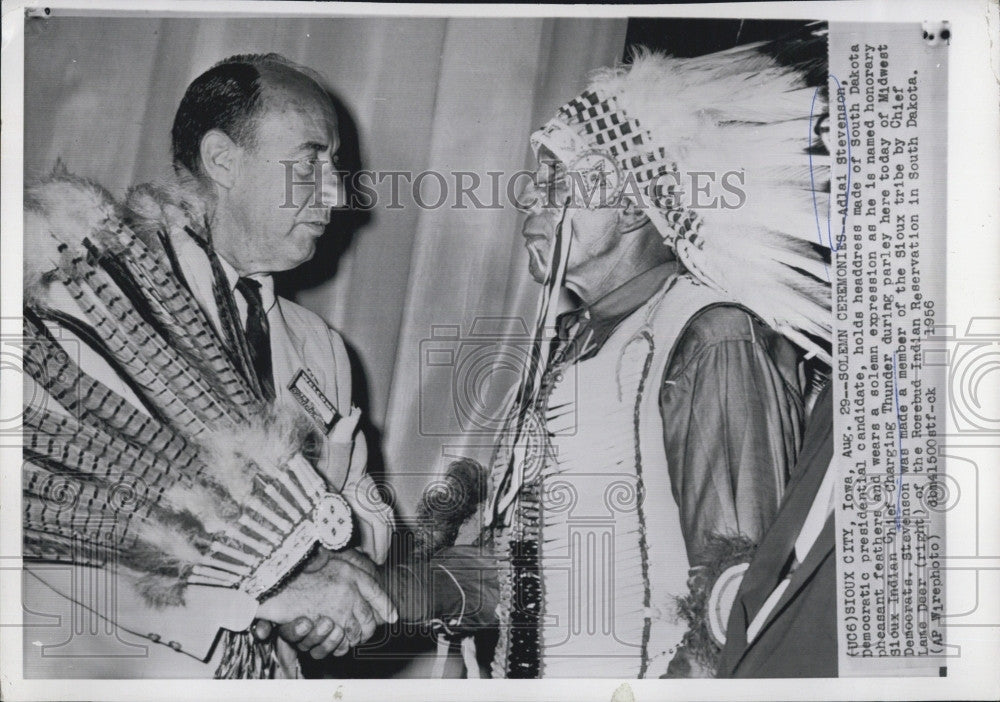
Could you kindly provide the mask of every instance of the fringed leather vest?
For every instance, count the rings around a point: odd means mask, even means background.
[[[677,508],[669,482],[659,406],[660,384],[673,348],[686,323],[703,307],[726,300],[721,294],[683,275],[669,280],[660,291],[621,324],[594,357],[575,363],[559,362],[558,354],[546,372],[540,396],[522,434],[527,442],[523,484],[508,524],[495,546],[507,555],[508,572],[501,574],[500,638],[493,664],[493,677],[658,677],[664,674],[685,629],[675,615],[674,598],[687,592],[688,561]],[[498,446],[494,470],[501,470],[510,453]]]

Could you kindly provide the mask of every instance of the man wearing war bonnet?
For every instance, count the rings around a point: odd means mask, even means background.
[[[490,671],[494,677],[649,677],[711,675],[725,626],[725,600],[772,520],[795,461],[814,371],[829,363],[829,285],[813,212],[826,209],[828,166],[817,157],[812,169],[814,89],[807,86],[802,69],[780,65],[757,44],[699,58],[677,59],[641,50],[627,66],[598,71],[585,91],[565,104],[530,140],[538,161],[537,181],[521,200],[528,212],[523,228],[532,275],[542,286],[534,351],[496,445],[487,521],[481,544],[441,553],[432,565],[433,615],[456,636],[495,625],[500,631]],[[692,206],[687,173],[737,174],[745,196],[709,208]],[[579,298],[580,308],[555,317],[560,287]],[[477,673],[475,659],[463,642],[469,674]],[[403,617],[411,616],[405,597],[399,600]]]
[[[292,625],[300,614],[318,622],[321,652],[342,654],[395,615],[375,577],[375,563],[385,559],[393,520],[365,471],[366,449],[351,402],[351,372],[344,342],[317,315],[275,294],[272,273],[293,268],[311,258],[340,194],[333,161],[340,142],[332,102],[313,72],[274,54],[234,56],[217,64],[189,84],[171,130],[175,182],[135,187],[121,207],[96,184],[58,173],[26,189],[26,356],[25,505],[25,611],[69,614],[95,623],[72,634],[68,655],[53,656],[47,630],[26,626],[26,672],[51,677],[53,662],[72,677],[272,677],[298,674],[295,652],[283,640],[256,641],[249,631],[255,616]],[[290,163],[300,185],[289,207],[285,165]]]

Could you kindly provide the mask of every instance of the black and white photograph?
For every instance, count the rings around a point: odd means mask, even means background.
[[[993,502],[1000,431],[997,283],[998,139],[957,147],[1000,125],[996,100],[974,113],[951,109],[973,52],[1000,60],[968,27],[981,4],[996,23],[996,3],[935,4],[896,17],[887,3],[727,6],[392,6],[327,3],[113,3],[4,6],[3,411],[3,683],[8,699],[215,698],[217,681],[277,680],[320,699],[563,699],[990,698],[1000,684],[988,671],[1000,650],[1000,555]],[[956,212],[972,221],[980,242],[956,252]],[[968,180],[988,194],[981,213],[959,195]],[[767,692],[768,680],[826,679]],[[247,686],[243,700],[287,689]]]

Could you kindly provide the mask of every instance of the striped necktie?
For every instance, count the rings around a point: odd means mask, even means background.
[[[247,303],[247,316],[245,325],[246,337],[254,370],[266,399],[271,402],[275,398],[268,322],[262,299],[259,282],[250,278],[240,277],[237,282],[236,287]]]

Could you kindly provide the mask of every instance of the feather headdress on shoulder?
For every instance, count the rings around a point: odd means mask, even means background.
[[[827,109],[822,92],[805,84],[806,67],[784,66],[765,53],[760,43],[694,58],[675,58],[640,49],[629,65],[598,70],[584,92],[561,107],[556,116],[532,136],[533,149],[548,148],[569,170],[604,170],[602,186],[641,207],[686,268],[704,283],[717,288],[749,308],[808,352],[829,363],[830,297],[828,242],[818,237],[818,218],[827,216],[829,205],[829,164],[813,128]],[[698,204],[690,176],[697,172],[715,180],[715,191]],[[718,190],[721,179],[728,178],[729,193]]]

